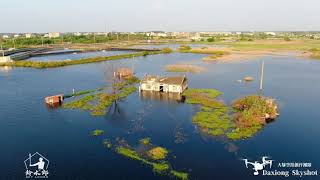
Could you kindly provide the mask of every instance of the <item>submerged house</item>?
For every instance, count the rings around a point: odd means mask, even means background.
[[[181,93],[185,90],[186,90],[188,86],[188,82],[186,76],[182,76],[164,77],[154,76],[150,75],[146,75],[140,83],[139,90],[142,91],[149,91],[166,92]]]

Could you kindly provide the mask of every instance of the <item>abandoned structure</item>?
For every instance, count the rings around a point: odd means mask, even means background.
[[[188,84],[186,76],[163,77],[148,75],[146,75],[140,83],[139,90],[142,91],[152,91],[165,92],[182,93],[188,86]]]
[[[64,95],[62,94],[58,95],[45,97],[45,100],[46,104],[51,105],[60,104],[62,103],[64,99]]]
[[[133,72],[132,69],[128,68],[120,68],[113,74],[116,76],[120,78],[129,78],[133,76]]]

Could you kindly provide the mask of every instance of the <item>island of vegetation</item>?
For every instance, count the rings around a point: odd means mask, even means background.
[[[218,101],[217,98],[222,94],[220,91],[212,89],[187,89],[183,94],[186,98],[186,102],[192,104],[196,104],[201,105],[201,110],[195,114],[192,120],[201,130],[203,132],[209,135],[218,136],[224,136],[234,140],[242,139],[251,137],[257,133],[267,122],[276,118],[278,114],[277,111],[277,106],[274,101],[270,98],[265,97],[253,95],[244,97],[237,100],[232,103],[232,109],[225,105],[222,101]],[[234,113],[230,112],[233,109]]]
[[[185,64],[173,64],[171,65],[167,65],[165,68],[167,72],[185,72],[198,73],[204,70],[202,69],[204,68],[195,65]]]
[[[133,160],[139,161],[144,164],[151,167],[155,173],[162,175],[167,175],[172,177],[176,179],[186,180],[190,179],[188,173],[183,172],[179,171],[173,169],[168,160],[167,156],[169,153],[167,149],[163,147],[153,145],[151,142],[150,138],[145,138],[140,140],[139,143],[140,142],[137,148],[135,148],[131,146],[123,139],[117,138],[116,141],[117,141],[115,146],[112,145],[109,139],[107,139],[103,140],[103,144],[109,149],[112,149],[119,154]]]
[[[137,90],[137,89],[134,85],[134,84],[139,82],[139,79],[135,77],[130,77],[132,78],[124,79],[123,81],[114,83],[112,85],[113,92],[106,92],[98,91],[98,93],[89,94],[82,97],[73,101],[63,104],[64,109],[65,108],[72,109],[78,109],[88,111],[92,114],[91,115],[97,116],[101,116],[106,114],[107,108],[111,106],[113,103],[117,103],[117,101],[125,98],[129,95]]]
[[[103,130],[97,129],[91,132],[92,136],[99,136],[103,134],[105,132]]]

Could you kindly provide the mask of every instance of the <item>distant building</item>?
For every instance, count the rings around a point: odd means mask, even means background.
[[[58,32],[49,32],[48,35],[49,38],[56,38],[60,37],[60,33]]]
[[[19,34],[15,34],[14,37],[15,38],[17,38],[21,36]]]
[[[2,38],[4,39],[8,39],[10,37],[7,35],[3,35]]]
[[[31,38],[32,36],[32,34],[30,33],[28,33],[26,34],[25,35],[26,38]]]
[[[274,32],[265,32],[266,36],[267,35],[275,36],[277,34]]]
[[[140,83],[139,90],[142,91],[150,91],[165,92],[182,93],[188,86],[188,82],[186,77],[184,76],[164,77],[152,76],[148,75],[143,78],[143,79]]]
[[[190,38],[195,41],[200,41],[202,38],[200,34],[201,33],[196,33]]]
[[[77,32],[73,34],[76,36],[81,36],[83,34],[79,32]]]

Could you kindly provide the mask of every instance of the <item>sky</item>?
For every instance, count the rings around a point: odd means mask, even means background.
[[[155,30],[172,31],[320,31],[320,0],[0,0],[0,33],[53,32],[94,32],[117,31],[151,31]]]

